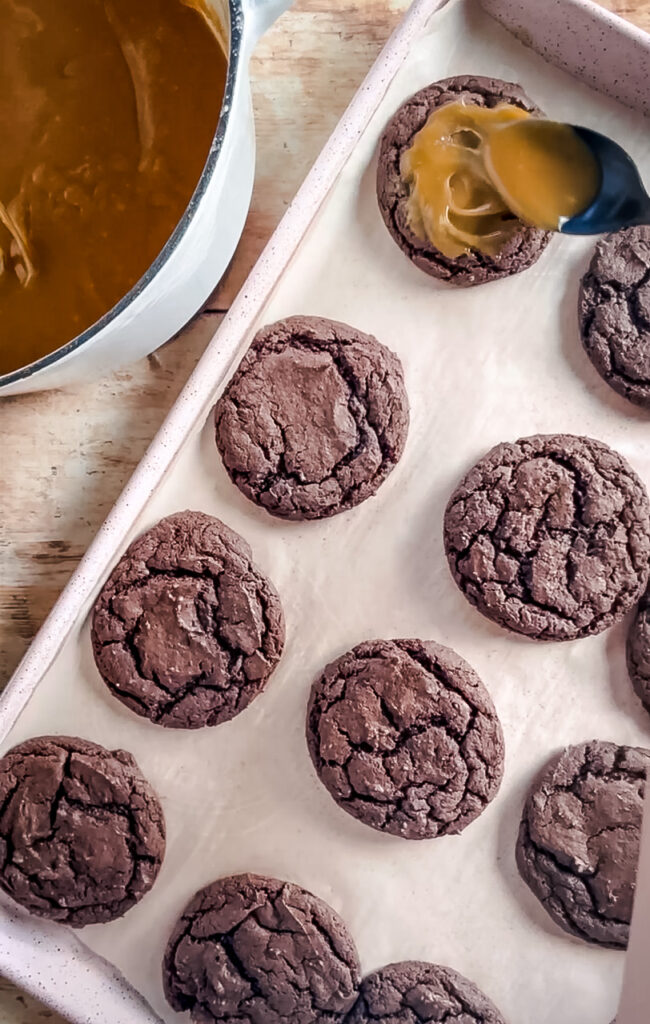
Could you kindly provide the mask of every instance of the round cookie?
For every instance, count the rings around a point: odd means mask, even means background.
[[[160,803],[131,755],[122,750],[110,751],[90,741],[62,736],[42,736],[17,745],[0,759],[0,888],[31,913],[76,927],[115,920],[147,894],[157,877],[165,851],[165,823]]]
[[[635,691],[650,713],[650,588],[645,594],[641,601],[629,630],[627,640],[627,661],[628,669]]]
[[[253,562],[249,544],[217,519],[200,512],[184,511],[161,520],[131,544],[100,592],[93,613],[91,634],[96,666],[112,693],[135,712],[165,727],[192,728],[217,725],[237,715],[261,692],[280,657],[284,642],[284,616],[275,588]]]
[[[504,746],[502,731],[491,697],[472,668],[453,651],[439,644],[417,640],[374,640],[359,645],[329,665],[312,687],[307,716],[307,738],[311,757],[319,777],[337,803],[357,819],[378,830],[409,839],[422,839],[458,833],[480,814],[497,793],[503,774]]]
[[[582,280],[579,298],[579,316],[581,337],[587,354],[602,377],[613,389],[635,404],[650,408],[650,226],[636,226],[608,235],[598,243],[588,271]]]
[[[551,239],[551,233],[523,224],[498,254],[491,256],[475,250],[455,258],[447,257],[428,241],[417,236],[409,225],[407,210],[409,187],[402,178],[400,167],[403,154],[410,148],[414,136],[424,125],[434,110],[450,102],[463,102],[491,108],[505,102],[513,104],[537,116],[544,116],[518,85],[491,78],[471,76],[458,76],[435,82],[416,93],[399,108],[385,127],[380,143],[377,174],[377,192],[380,211],[390,234],[413,264],[429,275],[456,285],[470,286],[506,277],[524,270],[537,261]]]
[[[647,581],[650,558],[650,507],[644,486],[626,461],[603,443],[588,438],[559,434],[539,435],[496,446],[473,467],[453,493],[444,516],[444,542],[452,575],[471,604],[499,625],[539,640],[571,640],[601,632],[623,617],[639,597]]]
[[[295,884],[249,874],[220,879],[197,893],[185,909],[170,938],[164,958],[163,979],[166,997],[176,1011],[190,1010],[196,1024],[262,1021],[266,1024],[337,1024],[355,1002],[359,976],[359,963],[356,949],[344,923],[326,903]]]
[[[614,948],[626,948],[633,900],[641,830],[645,776],[650,766],[650,751],[601,741],[569,747],[551,760],[529,794],[524,809],[517,844],[517,861],[520,873],[551,916],[564,930],[587,941]]]
[[[409,416],[402,366],[397,357],[373,337],[346,325],[317,317],[295,316],[260,329],[215,409],[216,441],[228,473],[243,493],[273,515],[290,520],[320,519],[350,509],[374,494],[400,459],[407,436]]]
[[[449,1024],[504,1024],[504,1019],[490,1000],[470,981],[450,968],[418,961],[404,961],[381,968],[363,979],[356,1004],[346,1020],[346,1024],[420,1024],[427,1021]]]

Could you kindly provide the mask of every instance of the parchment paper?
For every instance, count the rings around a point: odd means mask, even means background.
[[[247,502],[228,481],[215,451],[211,420],[201,424],[139,524],[142,529],[177,508],[198,508],[219,516],[246,537],[281,593],[289,629],[285,654],[265,693],[232,723],[198,732],[165,731],[126,711],[105,689],[93,664],[86,622],[73,632],[4,747],[39,733],[71,733],[132,751],[163,800],[168,826],[168,852],[154,890],[119,922],[84,929],[84,942],[116,964],[168,1023],[183,1018],[166,1008],[159,979],[162,953],[174,920],[196,888],[225,873],[252,870],[294,880],[323,897],[343,915],[357,941],[364,972],[398,959],[421,958],[454,966],[491,995],[510,1024],[608,1024],[616,1009],[624,956],[573,940],[556,928],[516,874],[514,844],[524,795],[530,780],[558,746],[594,738],[650,746],[650,720],[634,696],[624,667],[624,626],[573,644],[536,644],[492,626],[468,605],[449,575],[442,547],[442,511],[459,477],[494,443],[538,432],[565,431],[593,435],[618,449],[650,485],[650,418],[618,397],[602,382],[581,350],[576,323],[576,290],[593,242],[557,238],[533,269],[508,280],[463,291],[435,283],[408,263],[380,221],[374,190],[376,141],[386,120],[405,97],[432,80],[451,74],[478,73],[519,81],[550,116],[595,127],[621,141],[650,178],[650,132],[643,118],[590,91],[542,62],[471,5],[459,1],[433,18],[428,34],[415,46],[264,314],[263,321],[298,312],[335,316],[379,336],[404,362],[412,419],[406,454],[377,497],[351,512],[322,523],[282,524]],[[506,775],[499,797],[461,836],[411,843],[373,832],[339,810],[313,774],[304,739],[304,716],[310,683],[327,662],[363,639],[380,636],[433,638],[453,647],[475,667],[491,691],[503,724],[507,747]]]

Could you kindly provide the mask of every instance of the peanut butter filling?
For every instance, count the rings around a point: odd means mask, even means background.
[[[528,113],[515,105],[502,103],[492,109],[459,102],[447,104],[433,111],[423,128],[414,136],[411,146],[402,156],[401,175],[410,188],[408,203],[409,225],[417,237],[430,242],[447,257],[455,258],[476,249],[490,255],[496,255],[521,226],[496,189],[486,169],[484,156],[486,142],[493,128],[530,117]]]
[[[416,236],[429,242],[450,259],[476,250],[492,256],[499,253],[524,222],[548,230],[558,230],[563,221],[585,210],[596,195],[600,180],[600,168],[586,145],[569,125],[538,119],[516,105],[503,103],[491,108],[459,102],[444,105],[432,113],[401,158],[401,176],[409,188],[407,211],[409,226]]]

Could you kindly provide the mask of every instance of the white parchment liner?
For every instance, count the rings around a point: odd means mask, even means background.
[[[581,348],[576,325],[577,288],[593,242],[556,239],[532,270],[508,280],[464,291],[436,283],[410,265],[389,236],[379,216],[374,190],[376,144],[384,123],[403,99],[430,81],[452,74],[484,74],[517,81],[550,116],[591,126],[618,139],[650,176],[649,122],[545,64],[471,4],[458,1],[439,13],[413,49],[261,318],[262,323],[296,312],[332,316],[371,332],[400,355],[405,368],[412,418],[406,454],[375,500],[332,520],[302,525],[277,522],[245,500],[227,479],[214,448],[211,418],[202,423],[141,517],[140,530],[175,509],[198,508],[218,516],[245,536],[280,591],[289,628],[286,652],[266,692],[232,723],[198,732],[165,731],[128,712],[106,692],[92,661],[87,622],[74,629],[2,748],[39,733],[70,733],[131,750],[163,800],[168,826],[168,852],[155,889],[120,921],[83,930],[84,942],[118,966],[166,1021],[185,1019],[165,1006],[160,981],[160,961],[172,923],[196,888],[225,873],[252,870],[294,880],[325,898],[344,916],[357,942],[364,972],[396,959],[420,958],[448,964],[468,975],[492,997],[511,1024],[608,1024],[616,1009],[624,956],[570,939],[554,926],[516,874],[513,850],[524,793],[532,777],[558,746],[594,738],[650,746],[650,719],[633,695],[624,666],[624,626],[572,644],[535,644],[492,626],[468,605],[449,576],[442,546],[442,511],[455,482],[492,444],[538,432],[575,432],[600,438],[619,450],[650,485],[650,418],[614,394],[596,375]],[[507,748],[506,777],[498,798],[460,837],[412,843],[374,833],[339,810],[314,776],[303,736],[308,687],[323,665],[362,639],[379,636],[431,638],[452,646],[475,667],[492,693],[503,724]]]

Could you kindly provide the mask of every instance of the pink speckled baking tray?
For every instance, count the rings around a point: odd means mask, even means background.
[[[157,972],[164,931],[195,887],[228,870],[261,870],[292,877],[327,898],[351,923],[366,969],[408,955],[447,961],[481,983],[516,1024],[559,1024],[563,1005],[543,996],[555,970],[569,988],[566,1024],[608,1024],[616,1007],[623,955],[581,947],[555,932],[512,892],[517,880],[500,870],[499,802],[472,826],[473,846],[462,845],[468,871],[486,884],[485,921],[458,901],[454,845],[406,844],[359,832],[356,822],[342,822],[314,782],[301,789],[308,768],[301,761],[290,779],[272,759],[264,765],[264,780],[252,775],[214,807],[235,839],[227,846],[203,835],[187,817],[198,760],[208,765],[218,744],[251,761],[247,740],[254,725],[260,753],[272,757],[263,737],[286,728],[287,755],[302,757],[301,691],[291,696],[291,670],[304,664],[302,689],[330,655],[373,633],[434,630],[420,604],[436,603],[435,637],[469,654],[486,679],[516,669],[523,646],[475,620],[443,572],[423,600],[402,621],[399,609],[373,602],[387,580],[401,571],[396,555],[413,548],[412,536],[434,512],[418,500],[435,430],[444,436],[444,422],[425,420],[425,407],[455,401],[438,376],[433,403],[419,367],[413,328],[451,360],[435,324],[463,321],[469,333],[486,330],[510,292],[540,303],[564,274],[557,260],[542,261],[513,286],[505,282],[464,293],[428,285],[405,261],[380,224],[372,195],[372,156],[378,131],[406,89],[460,71],[520,77],[537,100],[575,94],[576,109],[623,131],[650,167],[647,125],[611,101],[615,99],[640,113],[649,111],[650,44],[647,36],[583,0],[484,0],[482,7],[533,49],[523,50],[470,0],[416,0],[357,93],[159,432],[0,699],[0,738],[4,747],[38,731],[80,731],[91,739],[132,750],[163,799],[170,829],[169,852],[155,890],[121,921],[75,933],[31,919],[4,900],[0,902],[0,971],[76,1022],[103,1021],[120,1024],[183,1020],[163,1004]],[[266,692],[235,723],[189,736],[164,732],[131,715],[105,694],[93,675],[85,621],[91,600],[129,538],[168,510],[189,505],[218,514],[245,535],[284,596],[299,582],[299,548],[317,575],[301,597],[318,623],[318,638],[291,631],[286,657]],[[277,525],[232,493],[212,449],[207,413],[259,320],[292,311],[335,315],[375,332],[404,358],[415,418],[404,461],[374,501],[327,524]],[[558,376],[558,409],[575,387],[576,409],[558,426],[598,433],[625,453],[650,482],[650,447],[642,441],[650,421],[627,411],[594,378],[569,380],[561,352],[536,346],[532,330],[527,352],[531,377]],[[611,715],[612,739],[649,744],[647,723],[621,683],[613,702],[607,681],[593,683],[597,716],[573,698],[562,722],[549,717],[541,747],[576,740]],[[647,951],[650,947],[650,849],[646,847],[628,962],[629,986],[618,1024],[647,1024]],[[344,530],[351,539],[349,552],[372,554],[374,561],[353,625],[318,597],[332,582]],[[621,630],[609,638],[565,646],[561,655],[535,653],[529,644],[524,662],[558,673],[558,656],[570,662],[576,674],[601,675],[613,656],[620,669]],[[404,885],[421,872],[440,873],[445,889],[423,893],[440,917],[399,918]],[[525,747],[538,756],[534,731],[512,746],[514,785],[502,795],[508,827],[517,815],[530,766]],[[454,465],[439,487],[443,496],[466,465],[493,441],[487,422],[478,443],[470,429],[455,435]],[[356,231],[341,280],[317,264],[315,254],[352,220]],[[486,915],[492,898],[521,931],[499,962],[496,924]],[[497,679],[497,705],[511,731],[522,707]],[[528,394],[520,420],[545,429],[546,402],[541,390],[538,402]],[[373,287],[394,288],[395,313],[373,308]],[[539,981],[529,961],[514,959],[526,935],[539,955]],[[493,379],[489,355],[474,349],[478,377]],[[388,278],[365,271],[377,249]],[[519,353],[512,346],[502,354],[514,367]],[[371,890],[367,905],[357,895],[364,882]],[[192,857],[182,839],[194,827]],[[298,609],[288,606],[290,628],[298,622]],[[398,505],[401,494],[418,497],[410,506]],[[268,814],[259,825],[246,809]],[[274,833],[270,817],[283,823],[284,833]],[[577,263],[565,269],[575,285]],[[600,101],[581,82],[606,94]],[[411,327],[400,340],[398,321]],[[552,72],[537,55],[563,71]],[[515,395],[521,380],[509,379]]]

